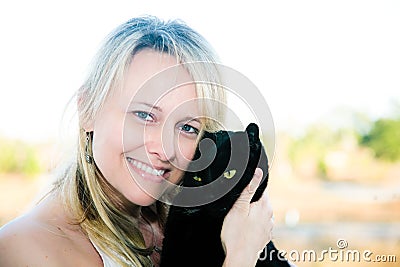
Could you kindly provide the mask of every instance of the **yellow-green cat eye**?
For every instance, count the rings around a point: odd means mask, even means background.
[[[234,169],[224,172],[224,174],[223,174],[225,178],[230,179],[236,174],[236,170]]]
[[[203,180],[200,178],[201,177],[195,176],[192,178],[196,181],[200,182]]]

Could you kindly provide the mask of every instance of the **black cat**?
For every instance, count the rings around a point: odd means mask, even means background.
[[[161,267],[184,266],[220,267],[223,263],[225,255],[220,238],[221,230],[224,218],[236,200],[252,178],[256,168],[259,167],[263,170],[264,176],[262,181],[251,201],[258,201],[267,185],[269,175],[268,170],[268,161],[267,156],[259,138],[259,130],[257,125],[253,123],[248,125],[245,131],[236,132],[220,131],[213,133],[206,132],[199,143],[194,158],[184,176],[182,185],[184,189],[174,198],[167,220],[161,258]],[[257,263],[257,267],[268,266],[284,267],[290,266],[286,260],[278,256],[278,252],[271,240],[263,253],[267,252],[267,255],[262,255]]]

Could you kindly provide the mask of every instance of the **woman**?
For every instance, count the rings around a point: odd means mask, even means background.
[[[0,232],[0,266],[158,266],[162,240],[162,231],[167,212],[167,205],[158,200],[161,196],[170,192],[173,185],[178,184],[189,161],[194,154],[197,141],[203,130],[215,130],[223,116],[224,91],[218,86],[217,58],[204,38],[183,23],[177,21],[163,22],[154,17],[142,17],[133,19],[116,28],[106,39],[94,60],[86,80],[77,94],[79,122],[79,144],[77,148],[77,157],[60,176],[51,192],[31,211],[3,227]],[[225,266],[255,266],[258,253],[269,242],[272,225],[272,211],[266,195],[259,201],[250,205],[250,200],[263,175],[257,170],[251,183],[226,217],[221,234],[221,239],[226,252]],[[199,99],[213,99],[212,103],[221,103],[220,107],[211,107],[209,101],[199,101]],[[209,82],[195,83],[200,80]],[[241,231],[236,229],[250,229]]]

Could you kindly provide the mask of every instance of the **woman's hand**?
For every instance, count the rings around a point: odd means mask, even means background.
[[[271,239],[271,234],[273,226],[272,214],[273,214],[266,191],[265,191],[260,199],[256,202],[250,203],[253,196],[262,179],[263,174],[261,169],[257,168],[250,184],[245,188],[224,220],[221,233],[221,239],[226,255],[224,266],[242,266],[255,266],[258,259],[259,253],[267,244]]]

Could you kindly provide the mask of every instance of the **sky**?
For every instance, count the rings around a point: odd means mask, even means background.
[[[1,1],[0,6],[0,122],[0,136],[36,141],[57,137],[63,129],[61,125],[64,108],[83,80],[88,64],[105,36],[115,27],[132,17],[145,14],[155,15],[165,19],[181,19],[208,39],[220,56],[224,64],[237,70],[250,79],[262,93],[272,113],[276,130],[296,131],[314,122],[323,120],[340,122],[348,120],[347,115],[339,110],[349,110],[366,113],[372,118],[389,115],[393,102],[400,102],[400,1],[369,0],[305,1],[132,1],[115,0],[111,1],[76,0],[66,1],[17,1]]]

